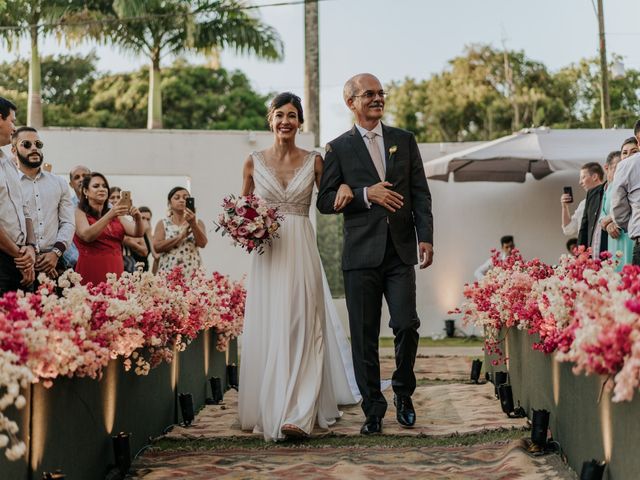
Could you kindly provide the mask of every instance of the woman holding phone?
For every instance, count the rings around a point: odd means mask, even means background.
[[[154,231],[153,244],[155,251],[159,254],[158,265],[158,272],[171,270],[178,266],[182,267],[185,277],[190,277],[194,272],[202,267],[202,263],[198,248],[204,248],[208,241],[204,223],[196,218],[194,200],[190,195],[187,189],[183,187],[174,187],[168,195],[169,216],[158,222]]]
[[[113,206],[109,206],[109,185],[106,177],[96,171],[84,177],[78,206],[75,213],[76,231],[74,238],[74,242],[78,249],[79,255],[75,270],[82,275],[82,284],[91,283],[95,284],[105,281],[108,273],[114,273],[119,276],[123,271],[123,260],[122,256],[123,240],[126,234],[133,237],[141,237],[144,232],[144,226],[141,215],[136,207],[131,206],[130,201],[120,201]],[[133,216],[133,221],[126,219],[125,215]]]

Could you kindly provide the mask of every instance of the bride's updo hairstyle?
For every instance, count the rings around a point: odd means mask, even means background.
[[[293,105],[296,109],[298,114],[298,119],[301,126],[304,123],[303,110],[300,97],[290,92],[284,92],[277,95],[270,103],[267,118],[269,124],[270,126],[275,110],[289,103]]]

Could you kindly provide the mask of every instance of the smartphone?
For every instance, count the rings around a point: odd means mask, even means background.
[[[194,213],[195,213],[196,210],[195,205],[195,198],[193,197],[187,197],[186,202],[186,207]]]
[[[126,205],[130,208],[132,206],[131,193],[130,191],[123,191],[125,190],[121,191],[121,196],[119,202],[120,203],[124,205]]]
[[[42,167],[44,171],[48,172],[52,172],[52,164],[48,163],[45,162]]]
[[[571,196],[571,201],[568,203],[573,203],[573,199],[572,188],[571,186],[564,186],[563,189],[563,193]]]

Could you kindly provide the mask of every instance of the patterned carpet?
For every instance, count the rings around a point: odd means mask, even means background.
[[[526,479],[530,480],[575,479],[575,475],[562,464],[556,455],[532,458],[524,452],[521,441],[463,447],[397,448],[317,448],[313,449],[285,448],[262,450],[227,450],[216,452],[149,452],[136,464],[138,480],[169,480],[179,478],[194,480],[224,479],[301,479],[309,480],[332,479],[347,479],[351,480],[380,478],[389,479],[452,479],[501,480]]]
[[[431,385],[418,387],[412,398],[418,419],[416,429],[402,429],[395,419],[395,409],[393,405],[393,393],[388,389],[385,393],[389,405],[384,425],[384,434],[393,435],[448,435],[456,433],[467,433],[514,428],[520,429],[526,427],[526,419],[512,419],[501,413],[499,405],[494,396],[493,385],[447,384],[445,385]],[[231,391],[225,395],[225,406],[206,406],[197,416],[190,428],[176,427],[166,437],[172,439],[208,439],[234,436],[243,437],[254,436],[251,432],[241,431],[237,417],[237,392]],[[343,416],[329,431],[335,435],[358,435],[364,418],[360,405],[343,407]],[[312,434],[318,436],[329,432],[317,429]]]
[[[343,407],[344,416],[328,431],[315,430],[312,437],[339,436],[346,446],[307,445],[293,446],[287,443],[266,449],[235,446],[236,438],[261,437],[240,430],[237,415],[237,391],[226,392],[223,405],[204,407],[190,428],[176,427],[163,438],[183,441],[184,450],[150,450],[134,462],[135,478],[143,480],[187,479],[198,480],[225,478],[240,479],[367,479],[371,478],[400,479],[471,479],[475,480],[520,479],[576,479],[575,474],[563,464],[558,456],[531,457],[523,449],[522,440],[504,441],[466,446],[422,446],[422,437],[443,436],[526,428],[526,419],[509,419],[501,412],[499,402],[495,399],[493,384],[475,385],[467,383],[470,369],[471,357],[424,357],[417,358],[415,370],[418,381],[432,382],[418,387],[413,397],[418,419],[416,429],[401,429],[396,421],[391,389],[385,392],[389,405],[384,426],[384,435],[411,437],[409,446],[366,446],[358,445],[359,431],[364,417],[359,405]],[[192,440],[222,440],[231,441],[231,448],[215,450],[193,450],[188,442]],[[393,358],[383,358],[381,368],[384,378],[389,378],[393,369]]]
[[[499,413],[499,406],[495,400],[493,385],[475,385],[463,383],[419,386],[412,397],[418,420],[416,429],[402,429],[395,420],[395,409],[393,405],[393,392],[389,388],[385,393],[389,406],[385,419],[384,433],[394,435],[448,435],[456,433],[471,433],[508,428],[525,428],[526,419],[511,419]],[[173,439],[196,439],[217,438],[233,436],[254,436],[251,432],[241,431],[237,417],[237,392],[231,390],[225,394],[224,405],[218,406],[206,406],[198,415],[190,428],[176,427],[166,437]],[[419,357],[416,361],[415,369],[417,380],[457,380],[466,381],[470,368],[470,360],[465,357]],[[344,415],[330,431],[334,435],[358,435],[364,418],[361,408],[357,405],[343,407]],[[393,359],[383,359],[381,367],[384,377],[389,378],[393,369]],[[322,435],[329,432],[316,429],[313,435]]]
[[[418,380],[449,380],[468,381],[470,374],[472,358],[468,357],[454,356],[443,357],[433,356],[417,356],[414,368],[415,375]],[[393,358],[381,358],[381,374],[382,378],[390,378],[395,367]]]

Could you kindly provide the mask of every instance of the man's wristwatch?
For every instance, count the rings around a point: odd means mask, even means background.
[[[62,251],[58,248],[57,247],[53,247],[51,250],[51,252],[55,253],[58,258],[59,258],[63,255]]]

